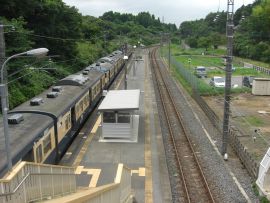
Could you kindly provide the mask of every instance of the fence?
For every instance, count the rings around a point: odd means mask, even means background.
[[[266,68],[258,66],[248,63],[244,62],[240,62],[242,65],[243,63],[243,66],[247,68],[251,68],[255,70],[263,73],[267,75],[270,75],[270,70]]]
[[[170,60],[175,69],[184,79],[190,86],[192,89],[192,96],[194,99],[204,112],[213,125],[218,131],[221,137],[222,133],[222,129],[223,127],[222,122],[219,118],[211,108],[205,101],[201,96],[199,79],[196,78],[194,74],[190,70],[186,68],[172,56],[170,56]],[[250,154],[241,143],[239,139],[238,140],[238,136],[240,136],[240,132],[237,132],[230,127],[229,132],[230,135],[229,140],[230,144],[250,174],[253,178],[257,178],[259,167],[258,163],[252,158]],[[169,56],[163,52],[161,52],[163,56],[167,58],[167,60]]]
[[[76,184],[75,169],[70,167],[64,167],[51,165],[37,164],[25,162],[21,162],[14,168],[10,175],[5,178],[0,180],[0,203],[17,203],[30,202],[53,198],[54,197],[60,196],[71,193],[76,192]]]

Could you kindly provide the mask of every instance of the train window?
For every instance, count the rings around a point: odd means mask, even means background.
[[[76,105],[75,108],[76,113],[78,113],[79,109],[79,105]]]
[[[128,113],[120,112],[122,113],[118,113],[118,123],[130,123],[130,114]]]
[[[37,163],[41,163],[42,161],[42,145],[40,144],[36,149],[36,161]]]
[[[52,147],[51,142],[51,132],[48,136],[47,135],[43,141],[44,154],[46,154],[50,151]]]
[[[52,149],[51,136],[51,132],[43,141],[43,148],[44,154],[46,154]]]
[[[83,101],[80,101],[79,106],[80,106],[80,110],[83,111]]]
[[[68,116],[65,121],[65,129],[68,130],[69,128],[69,116]]]
[[[104,112],[103,115],[103,122],[106,123],[115,123],[116,121],[115,117],[115,113],[113,112]]]
[[[87,106],[88,106],[89,96],[88,94],[86,97],[85,95],[84,101],[84,105]]]

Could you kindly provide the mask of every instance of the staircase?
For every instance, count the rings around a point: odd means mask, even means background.
[[[27,162],[20,162],[7,176],[0,180],[0,203],[15,203],[44,202],[51,203],[83,202],[88,203],[92,202],[107,203],[121,203],[132,202],[131,187],[131,170],[126,167],[122,164],[119,164],[115,178],[113,183],[93,188],[77,188],[75,168],[71,167],[60,166],[40,164],[36,164]]]

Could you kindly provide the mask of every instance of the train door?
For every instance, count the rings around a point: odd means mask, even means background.
[[[71,122],[72,126],[74,126],[76,122],[76,115],[75,110],[75,106],[71,108]]]

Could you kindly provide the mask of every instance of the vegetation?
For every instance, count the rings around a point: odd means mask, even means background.
[[[142,12],[137,15],[116,13],[111,11],[98,18],[91,16],[82,16],[75,7],[70,7],[60,0],[29,0],[25,1],[15,0],[0,0],[1,5],[0,10],[0,21],[5,25],[14,25],[15,31],[10,27],[5,27],[6,56],[8,56],[34,48],[45,47],[50,50],[49,55],[53,56],[50,63],[48,58],[41,60],[37,60],[30,58],[18,58],[13,60],[8,63],[9,97],[10,107],[12,108],[36,95],[53,84],[53,82],[67,75],[82,69],[100,57],[116,49],[120,49],[125,42],[134,45],[139,42],[146,45],[158,43],[160,39],[160,32],[172,33],[172,39],[175,39],[177,29],[174,24],[167,24],[161,23],[159,19],[147,12]],[[33,69],[42,67],[47,68],[55,68],[55,70],[37,70]]]
[[[253,190],[256,196],[259,196],[260,202],[261,203],[269,203],[269,199],[268,201],[267,197],[263,196],[260,196],[258,189],[258,188],[255,182],[252,184],[252,186]]]
[[[270,9],[270,0],[257,0],[251,5],[243,6],[236,11],[234,21],[236,28],[234,42],[234,55],[270,63],[270,21],[269,17]],[[210,13],[203,19],[183,22],[180,26],[180,30],[181,36],[190,47],[195,48],[204,48],[206,51],[211,47],[217,50],[218,46],[224,46],[225,42],[226,14],[223,10],[222,12]]]
[[[225,74],[224,70],[222,70],[224,67],[224,62],[220,56],[197,55],[195,54],[200,53],[201,49],[196,49],[194,48],[186,50],[180,49],[178,45],[172,44],[171,46],[171,50],[173,61],[175,60],[178,63],[172,63],[173,71],[173,75],[184,87],[190,94],[192,91],[192,87],[191,89],[192,84],[196,84],[197,91],[204,96],[212,96],[224,94],[224,88],[219,88],[210,86],[207,79],[201,79],[194,76],[194,66],[203,66],[207,67],[207,74],[208,78],[215,76],[224,76]],[[248,69],[240,67],[236,67],[235,71],[233,73],[234,76],[239,75],[243,76],[247,75],[260,76],[266,76],[262,73],[260,73],[252,69]],[[231,93],[251,92],[251,89],[246,87],[239,88],[232,88]],[[168,46],[162,47],[161,52],[163,56],[168,57]],[[180,53],[185,54],[180,56]]]
[[[249,123],[253,126],[257,127],[260,126],[264,126],[265,124],[263,120],[263,119],[253,116],[246,116],[245,118],[248,122]]]

